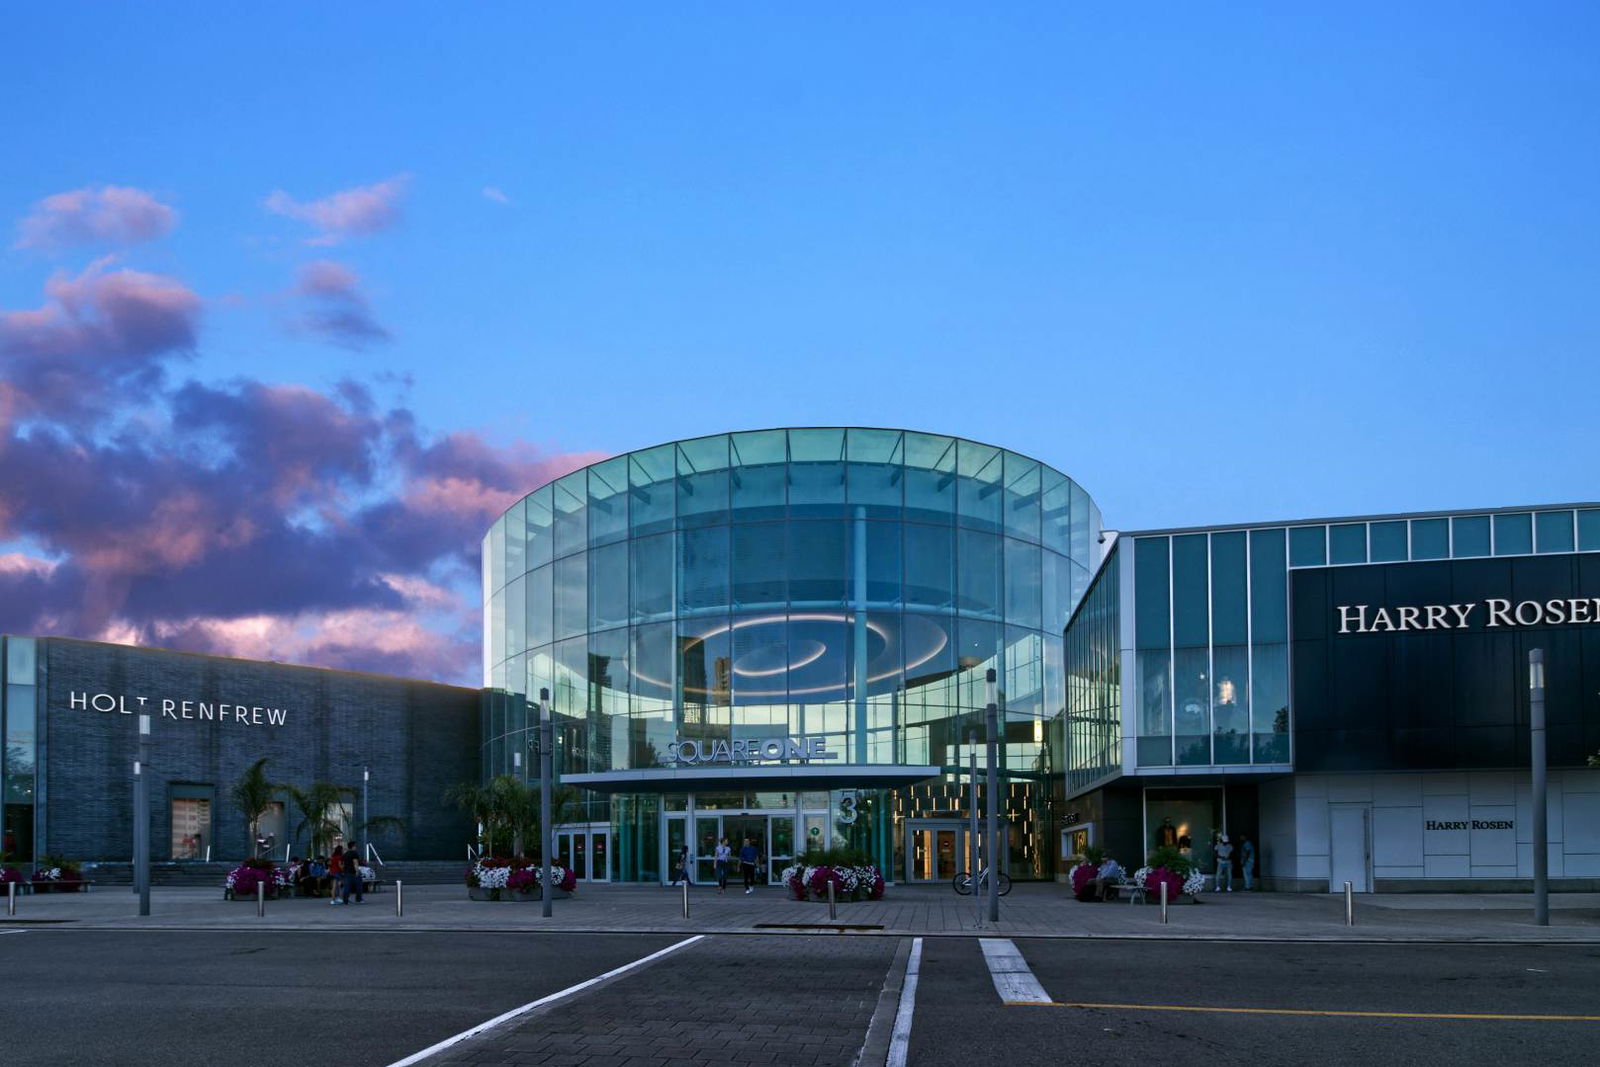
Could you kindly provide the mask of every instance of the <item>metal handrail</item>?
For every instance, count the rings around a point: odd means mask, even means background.
[[[469,843],[466,847],[466,856],[469,863],[475,862],[482,854],[482,850]]]
[[[375,862],[377,866],[384,866],[384,862],[373,844],[369,841],[365,846],[367,860],[370,866]]]

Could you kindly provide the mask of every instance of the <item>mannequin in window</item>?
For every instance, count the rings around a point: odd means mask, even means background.
[[[1170,817],[1164,819],[1156,831],[1156,847],[1168,847],[1177,845],[1177,832]]]

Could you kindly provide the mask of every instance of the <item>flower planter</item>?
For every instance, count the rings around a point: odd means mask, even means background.
[[[468,887],[468,899],[473,901],[520,902],[539,901],[543,898],[538,888],[526,893],[505,889],[490,889],[479,887]],[[552,899],[569,899],[573,894],[558,888]]]

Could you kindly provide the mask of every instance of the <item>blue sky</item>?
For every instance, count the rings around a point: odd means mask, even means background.
[[[722,429],[791,424],[903,425],[1002,443],[1072,473],[1120,528],[1593,498],[1600,195],[1600,13],[1591,5],[1238,5],[1125,11],[1076,5],[924,5],[864,11],[842,5],[386,6],[381,13],[298,4],[255,10],[54,4],[8,14],[12,50],[1,67],[0,223],[19,222],[52,194],[108,185],[140,189],[178,213],[168,234],[122,247],[6,247],[0,254],[0,310],[38,309],[52,273],[77,276],[95,256],[188,285],[201,300],[193,344],[162,357],[167,381],[297,383],[325,393],[353,379],[436,436],[467,431],[496,448],[609,453]],[[313,246],[317,227],[263,206],[275,190],[299,205],[393,179],[398,189],[389,223]],[[307,263],[334,260],[353,280],[334,296],[379,331],[352,348],[303,325]]]

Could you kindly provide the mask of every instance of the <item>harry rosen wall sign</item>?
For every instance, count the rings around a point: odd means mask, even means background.
[[[1468,628],[1481,619],[1485,628],[1510,628],[1559,625],[1580,625],[1600,622],[1600,597],[1513,601],[1507,599],[1491,598],[1480,602],[1373,608],[1367,605],[1340,605],[1336,607],[1339,634],[1445,630]]]

